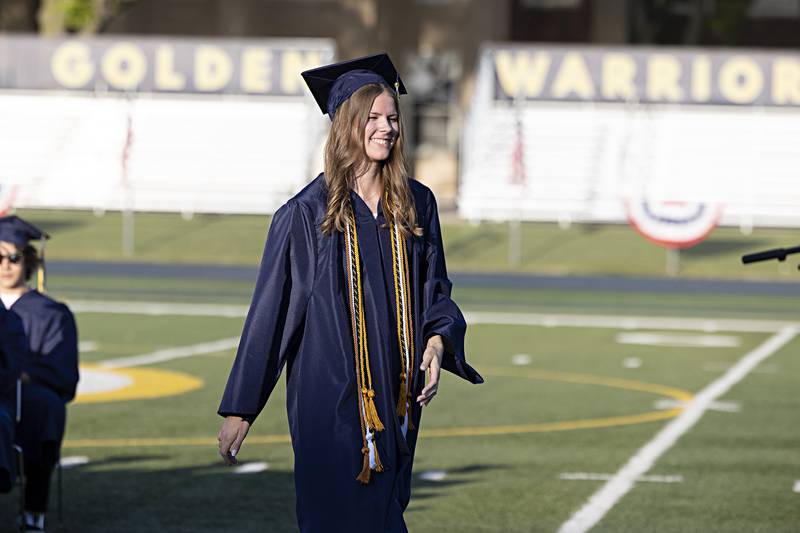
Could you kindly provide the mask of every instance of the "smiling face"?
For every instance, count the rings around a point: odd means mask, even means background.
[[[371,162],[385,161],[389,156],[399,133],[399,116],[394,99],[388,92],[382,92],[373,101],[364,132],[364,144],[366,155]]]
[[[22,251],[14,244],[4,241],[0,241],[0,290],[5,291],[9,291],[19,289],[25,287],[25,265]],[[12,262],[11,258],[18,258],[16,263]]]

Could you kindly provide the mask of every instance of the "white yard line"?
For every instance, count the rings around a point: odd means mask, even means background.
[[[59,462],[62,468],[70,468],[87,464],[90,462],[90,458],[87,456],[68,456],[66,457],[62,457]]]
[[[266,471],[269,467],[268,463],[264,462],[248,462],[246,463],[242,463],[232,468],[231,471],[234,474],[251,474],[258,473]]]
[[[723,372],[730,368],[732,364],[726,361],[710,361],[702,365],[702,370],[710,372]],[[780,366],[775,364],[764,364],[753,370],[753,374],[777,374],[780,370]]]
[[[446,480],[448,477],[448,472],[445,470],[429,470],[421,472],[417,476],[418,478],[425,481],[431,481],[438,482]]]
[[[124,314],[136,314],[156,316],[168,315],[183,316],[198,316],[229,317],[233,318],[246,316],[248,307],[240,305],[180,303],[154,302],[91,301],[84,300],[68,300],[69,308],[76,313],[101,313]]]
[[[134,356],[107,360],[97,363],[105,368],[124,368],[147,365],[157,363],[183,358],[228,350],[236,348],[239,342],[239,336],[208,342],[159,350],[150,353]]]
[[[673,317],[567,314],[517,313],[469,312],[465,314],[468,323],[477,324],[526,325],[552,327],[591,327],[621,329],[687,330],[712,332],[719,331],[763,332],[774,332],[786,327],[800,328],[800,322],[792,321],[712,318],[693,318]]]
[[[723,375],[707,386],[690,401],[683,412],[673,419],[646,444],[636,452],[620,470],[596,492],[591,496],[587,503],[559,528],[559,533],[584,533],[597,524],[633,486],[637,479],[651,469],[657,460],[676,443],[679,438],[694,426],[713,402],[741,380],[760,363],[793,339],[797,334],[797,327],[786,326],[741,359]]]
[[[569,314],[526,313],[468,312],[464,314],[469,324],[526,325],[552,327],[592,327],[618,329],[631,329],[684,330],[713,332],[717,331],[774,332],[790,326],[800,328],[800,322],[792,321],[746,319],[698,318],[642,316]],[[70,309],[77,313],[97,313],[190,316],[245,317],[249,307],[238,305],[178,303],[156,302],[136,302],[69,300]]]
[[[565,480],[584,481],[606,481],[612,479],[613,475],[611,474],[597,473],[575,472],[576,473],[563,473],[559,475],[559,479]],[[645,475],[637,477],[636,482],[672,483],[679,483],[683,482],[683,477],[680,475]]]
[[[99,346],[97,342],[93,341],[79,341],[78,347],[79,353],[86,353],[90,352],[97,351]]]
[[[624,332],[617,334],[615,339],[617,343],[631,345],[661,346],[668,347],[703,348],[732,348],[739,347],[741,343],[739,337],[729,335],[707,334],[686,334],[658,333],[642,331],[635,332]]]
[[[709,404],[707,410],[732,413],[737,413],[741,411],[741,403],[734,401],[714,401]],[[687,403],[667,398],[663,398],[652,403],[654,408],[660,410],[669,410],[677,408],[683,409]]]

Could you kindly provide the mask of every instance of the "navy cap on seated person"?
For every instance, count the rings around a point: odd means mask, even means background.
[[[302,72],[301,74],[312,93],[323,114],[327,113],[332,121],[338,107],[345,101],[357,90],[365,85],[376,83],[387,85],[401,94],[407,93],[398,73],[387,54],[381,53],[324,66]]]
[[[45,240],[51,238],[48,234],[35,226],[15,215],[0,218],[0,240],[11,243],[21,248],[27,246],[31,240]]]

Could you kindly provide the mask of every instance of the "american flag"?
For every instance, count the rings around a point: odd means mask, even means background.
[[[128,163],[134,136],[132,125],[132,114],[129,112],[127,116],[127,125],[126,136],[121,156],[122,181],[122,185],[126,187],[128,184]]]
[[[512,154],[510,184],[524,187],[527,183],[527,178],[525,170],[524,151],[524,132],[522,116],[517,106],[515,114],[515,139]]]

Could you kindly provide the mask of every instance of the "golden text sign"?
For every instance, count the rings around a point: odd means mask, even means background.
[[[495,99],[550,100],[732,105],[800,106],[800,55],[796,52],[714,51],[706,49],[670,49],[622,47],[615,48],[573,47],[527,45],[490,48],[495,78]]]
[[[23,36],[0,36],[0,88],[30,90],[116,91],[158,93],[207,93],[294,96],[303,94],[304,85],[299,72],[332,61],[333,46],[325,40],[246,40],[119,37],[115,38],[102,37],[69,39],[52,39]]]

